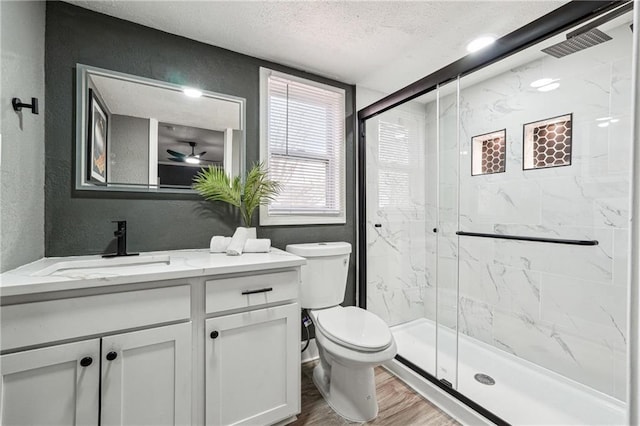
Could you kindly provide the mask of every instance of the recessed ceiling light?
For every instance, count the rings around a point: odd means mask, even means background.
[[[543,92],[548,92],[557,89],[560,85],[561,84],[556,82],[538,88],[537,90]]]
[[[596,121],[608,121],[612,119],[612,117],[608,116],[606,117],[601,117],[596,119]]]
[[[532,82],[531,84],[530,82],[530,87],[537,88],[547,85],[554,82],[555,80],[551,78],[543,78]]]
[[[183,91],[184,94],[189,97],[196,98],[201,97],[203,93],[199,90],[194,88],[184,88]]]
[[[598,127],[603,127],[601,128],[608,127],[610,123],[607,121],[608,122],[603,122],[598,124]]]
[[[468,52],[472,53],[480,50],[490,45],[495,42],[495,37],[491,36],[482,36],[475,39],[468,44],[466,48]]]
[[[611,118],[610,123],[615,123],[619,122],[619,119],[615,118],[613,119],[612,120]]]

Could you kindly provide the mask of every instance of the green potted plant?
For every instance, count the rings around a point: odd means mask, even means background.
[[[201,169],[194,179],[193,188],[207,201],[219,201],[227,203],[238,208],[244,227],[251,228],[253,214],[257,206],[267,204],[274,199],[280,191],[280,183],[269,179],[267,170],[263,163],[255,163],[247,173],[243,182],[239,175],[231,179],[222,167],[210,166]]]

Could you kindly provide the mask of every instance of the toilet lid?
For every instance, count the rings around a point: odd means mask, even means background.
[[[373,351],[383,349],[387,347],[391,344],[392,337],[388,325],[380,318],[374,314],[365,310],[354,307],[337,308],[324,310],[319,312],[317,318],[317,324],[325,336],[336,343],[359,350],[366,351]]]

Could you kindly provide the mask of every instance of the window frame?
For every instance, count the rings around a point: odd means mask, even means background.
[[[330,169],[337,169],[339,190],[338,199],[338,213],[323,213],[311,212],[307,214],[298,212],[292,213],[282,213],[274,214],[269,212],[269,205],[260,205],[259,220],[260,226],[299,225],[342,224],[346,224],[346,97],[346,93],[344,89],[266,68],[260,66],[260,160],[268,169],[270,160],[268,146],[269,123],[268,118],[269,113],[268,108],[268,83],[269,77],[273,76],[309,86],[334,92],[340,94],[342,107],[339,112],[343,124],[341,142],[337,148],[341,151],[338,156],[343,165],[335,164],[328,155],[323,155],[311,153],[290,155],[292,157],[315,162],[326,161]],[[328,195],[335,190],[328,186],[325,193]],[[275,155],[281,155],[287,157],[285,153]]]

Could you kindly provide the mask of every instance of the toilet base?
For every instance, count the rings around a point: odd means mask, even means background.
[[[362,423],[372,420],[378,415],[378,405],[376,397],[374,370],[372,366],[364,367],[345,366],[333,359],[331,365],[325,362],[321,362],[314,368],[313,375],[314,383],[323,397],[331,408],[338,414],[348,421]]]

